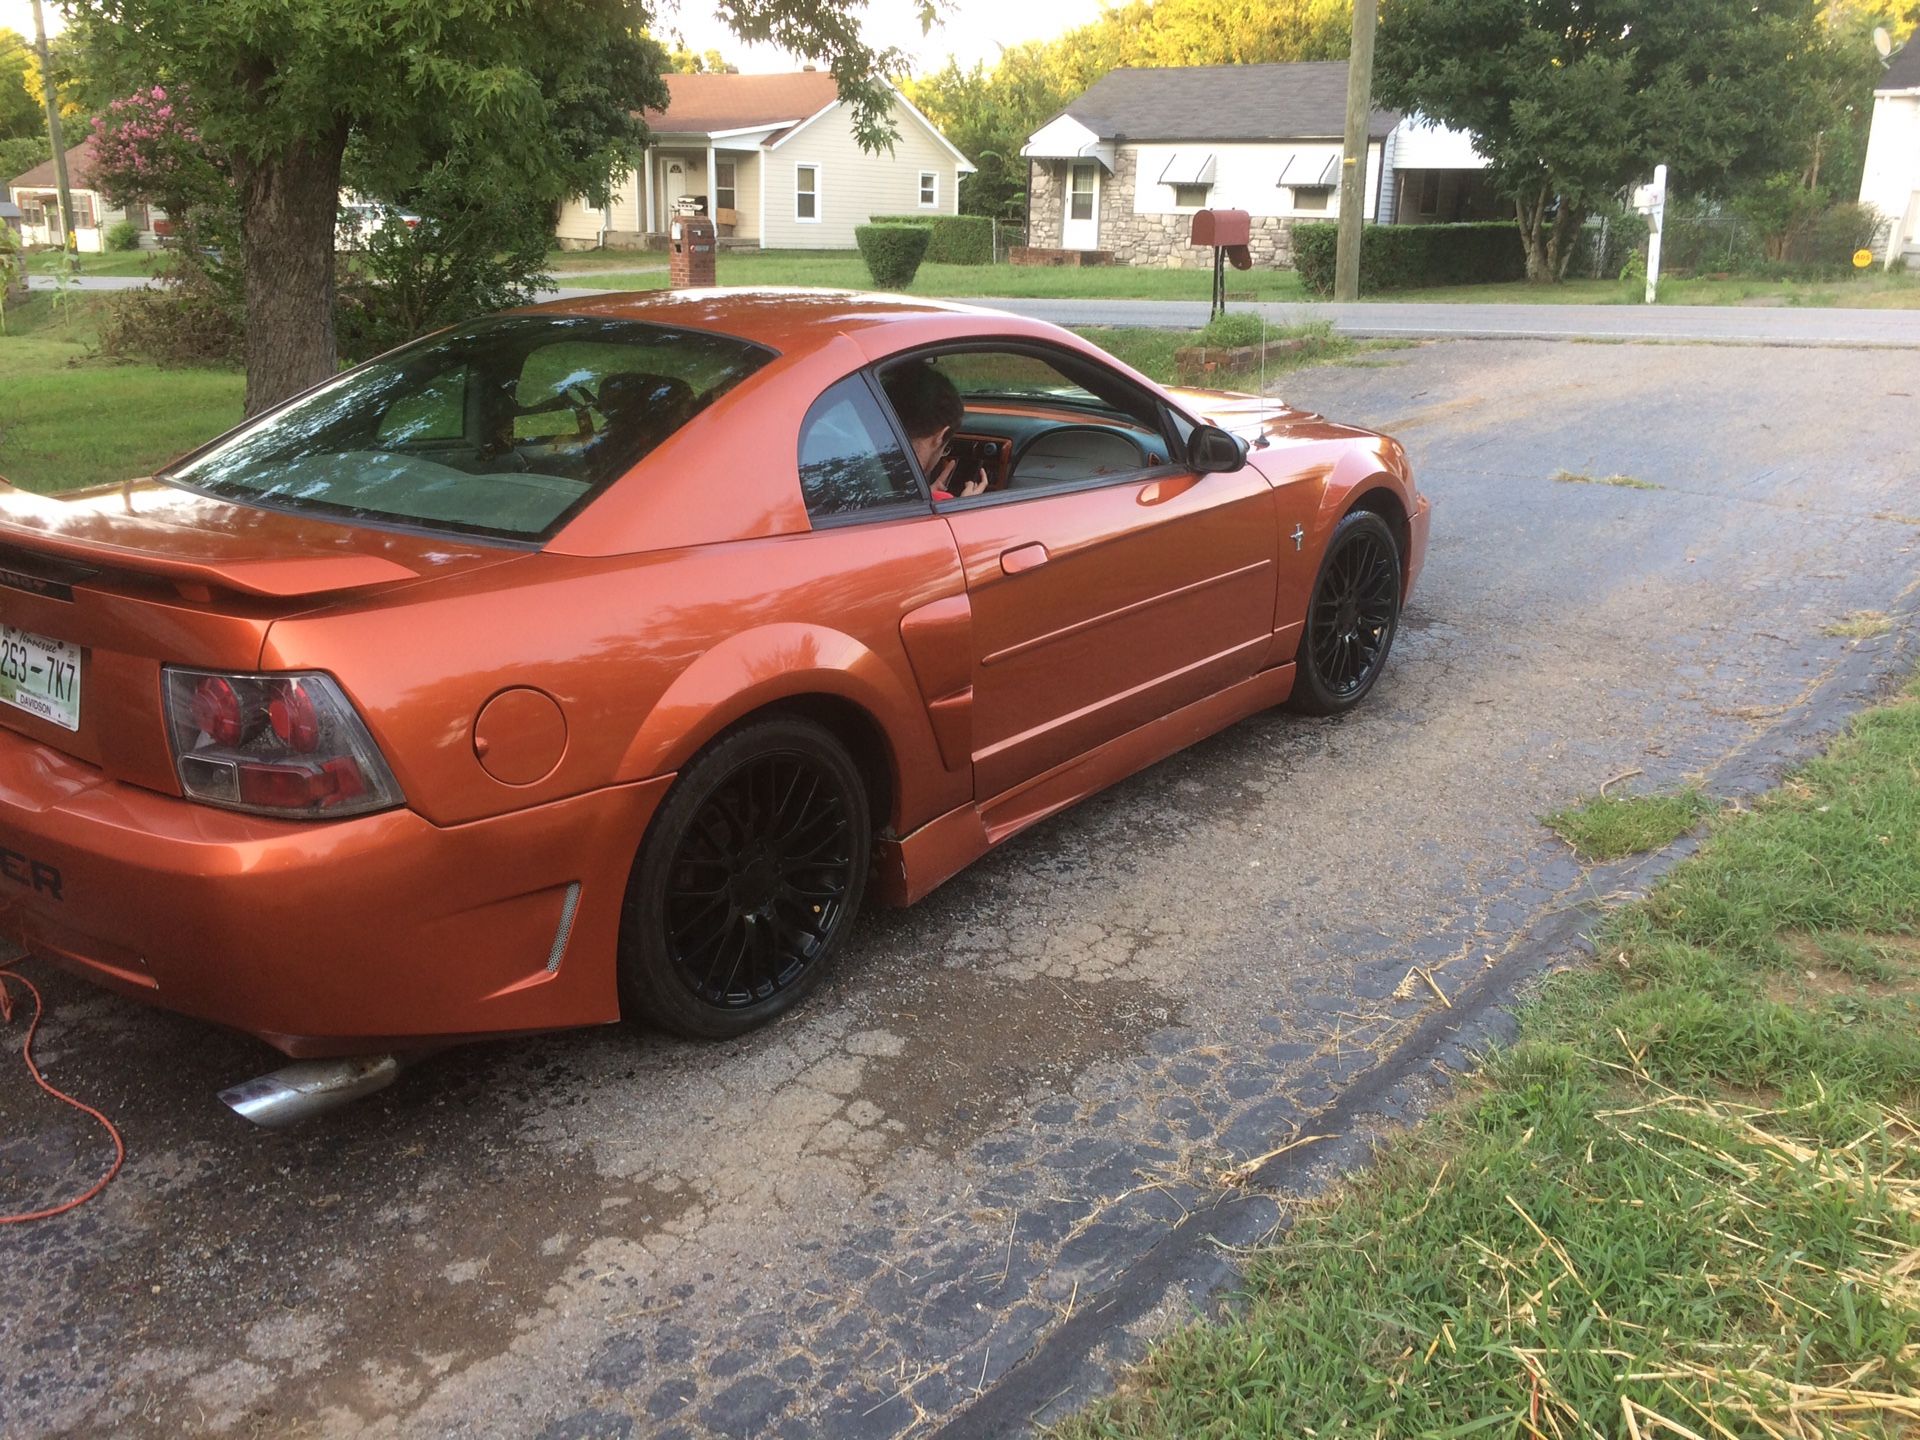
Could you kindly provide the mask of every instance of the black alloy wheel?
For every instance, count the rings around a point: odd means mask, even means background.
[[[1397,629],[1402,583],[1400,555],[1392,531],[1380,516],[1370,511],[1356,511],[1343,518],[1329,541],[1311,599],[1298,655],[1293,706],[1310,714],[1331,715],[1352,708],[1370,691],[1383,669]]]
[[[713,1039],[741,1034],[789,1008],[816,985],[859,909],[871,856],[871,830],[865,792],[853,762],[830,732],[806,720],[780,718],[750,724],[715,743],[684,770],[655,819],[636,865],[623,919],[621,972],[628,1013],[677,1033]]]

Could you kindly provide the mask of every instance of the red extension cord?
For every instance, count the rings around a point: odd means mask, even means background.
[[[0,968],[0,1024],[11,1023],[14,999],[6,986],[8,979],[16,980],[27,988],[34,1000],[34,1016],[27,1028],[21,1054],[29,1072],[39,1088],[62,1102],[91,1116],[106,1130],[115,1147],[115,1157],[110,1167],[84,1194],[49,1208],[0,1216],[0,1226],[46,1219],[71,1211],[95,1197],[113,1180],[124,1162],[126,1146],[114,1125],[103,1113],[54,1087],[44,1078],[33,1057],[32,1045],[45,1008],[41,993],[31,980],[11,969]]]

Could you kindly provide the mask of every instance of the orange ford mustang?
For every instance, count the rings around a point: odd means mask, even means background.
[[[474,322],[384,355],[240,427],[151,479],[47,499],[0,485],[0,927],[35,953],[139,998],[246,1031],[295,1056],[355,1055],[614,1020],[625,1012],[687,1035],[730,1036],[782,1012],[816,984],[868,898],[908,904],[1021,828],[1256,710],[1288,700],[1318,714],[1353,706],[1377,681],[1422,557],[1429,515],[1397,442],[1254,397],[1162,389],[1060,328],[959,306],[851,294],[725,291],[567,301]]]

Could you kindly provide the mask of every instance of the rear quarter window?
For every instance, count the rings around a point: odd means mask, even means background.
[[[855,375],[831,387],[813,404],[802,423],[799,438],[798,468],[808,514],[816,520],[852,516],[889,507],[925,503],[906,455],[886,417],[863,378]]]

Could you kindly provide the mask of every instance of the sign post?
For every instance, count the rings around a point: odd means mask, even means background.
[[[1667,187],[1668,167],[1660,163],[1655,169],[1651,196],[1649,244],[1645,301],[1649,305],[1656,303],[1661,262],[1662,240]]]

